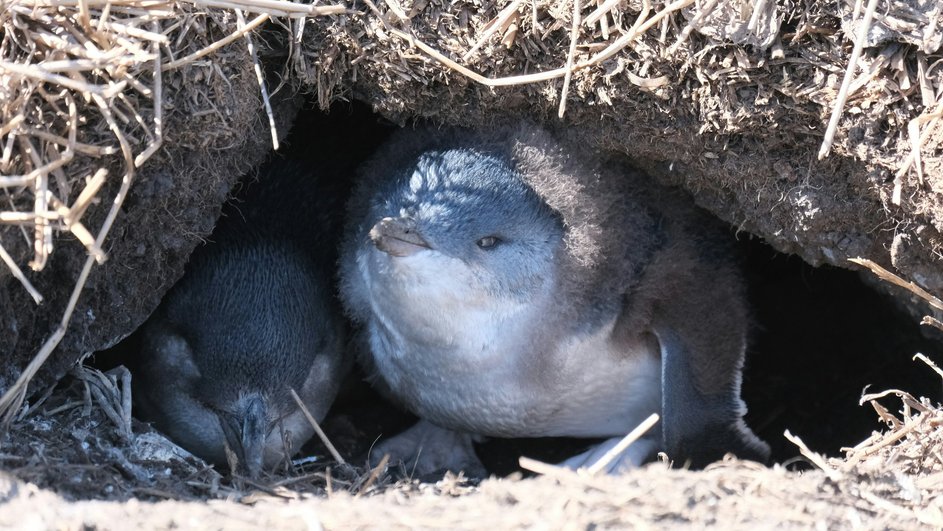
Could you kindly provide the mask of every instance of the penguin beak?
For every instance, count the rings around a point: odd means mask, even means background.
[[[257,478],[262,469],[265,444],[267,433],[267,407],[264,399],[260,396],[252,396],[247,402],[244,409],[240,414],[225,420],[221,419],[227,444],[234,451],[240,467],[247,476],[252,479]]]
[[[379,221],[369,232],[369,237],[377,249],[395,257],[404,257],[413,255],[421,251],[431,249],[430,245],[421,237],[414,220],[407,218],[393,218],[387,217]]]

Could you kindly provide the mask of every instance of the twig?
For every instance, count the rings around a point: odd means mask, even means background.
[[[925,123],[940,119],[943,115],[943,105],[934,112],[925,113],[909,121],[907,129],[911,145],[911,153],[912,165],[916,171],[918,178],[918,182],[922,185],[924,181],[921,152],[922,145],[925,139],[920,133],[920,126]]]
[[[118,153],[119,149],[113,146],[97,146],[79,142],[75,142],[73,146],[75,152],[98,158],[103,156],[112,155]],[[64,146],[69,146],[71,142],[69,139],[44,131],[33,128],[25,130],[28,135]]]
[[[96,196],[106,180],[108,170],[104,168],[100,168],[94,175],[89,178],[85,186],[73,204],[69,211],[66,221],[68,223],[76,222],[82,217]]]
[[[154,138],[148,147],[134,159],[135,167],[141,167],[145,161],[149,159],[160,147],[163,141],[163,113],[162,84],[162,75],[160,46],[157,42],[153,42],[151,46],[155,56],[154,63],[152,96],[154,105],[153,110]],[[153,24],[155,31],[159,29],[158,25],[155,21]]]
[[[625,0],[607,0],[599,5],[591,14],[587,16],[583,22],[588,27],[590,27],[612,10]]]
[[[672,54],[676,52],[679,47],[689,38],[691,33],[697,28],[706,17],[711,14],[719,2],[719,0],[709,0],[707,4],[703,5],[697,12],[695,16],[688,23],[680,33],[674,44],[668,49],[668,53]]]
[[[250,35],[247,31],[244,35],[249,53],[253,63],[264,106],[269,122],[271,138],[272,138],[273,149],[277,151],[279,147],[278,135],[267,88],[262,70],[257,56],[255,47]],[[246,23],[242,10],[236,9],[237,28],[245,27]]]
[[[903,279],[897,275],[885,269],[871,260],[858,257],[847,259],[854,263],[865,267],[869,269],[877,276],[883,280],[908,290],[923,299],[933,307],[939,310],[943,310],[943,302],[938,298],[914,283]]]
[[[576,472],[569,468],[540,461],[530,458],[522,456],[518,461],[520,467],[526,470],[557,479],[562,479],[569,480],[576,476]]]
[[[607,467],[616,457],[647,432],[658,422],[660,417],[657,413],[653,413],[625,436],[612,448],[587,469],[590,475],[596,475]]]
[[[915,360],[919,360],[923,362],[927,365],[943,379],[943,371],[935,363],[922,353],[916,353],[912,359]]]
[[[920,155],[920,148],[935,130],[938,121],[932,121],[930,126],[924,129],[916,141],[916,149],[914,149],[915,142],[913,138],[913,131],[910,126],[915,122],[911,121],[908,125],[908,129],[911,139],[912,150],[904,160],[894,178],[894,186],[892,194],[892,203],[896,205],[900,205],[901,201],[903,178]]]
[[[819,161],[823,159],[829,154],[843,109],[849,94],[848,90],[857,68],[857,63],[867,38],[876,6],[878,0],[869,0],[858,33],[853,50],[848,63],[841,87],[835,101],[827,129],[818,156]]]
[[[748,24],[747,29],[751,32],[755,32],[759,22],[759,20],[763,13],[766,9],[767,0],[757,0],[754,6],[752,14]]]
[[[0,243],[0,257],[16,279],[17,279],[32,297],[36,304],[41,304],[43,301],[43,297],[29,281],[25,276],[23,272],[18,266],[2,245]]]
[[[604,41],[610,39],[609,22],[608,17],[604,14],[599,20],[600,33]],[[603,0],[596,0],[597,7],[603,4]]]
[[[800,438],[791,434],[789,430],[785,430],[784,435],[787,439],[798,447],[802,455],[823,471],[830,480],[837,482],[841,480],[843,476],[841,472],[831,467],[820,454],[811,451]]]
[[[660,11],[646,21],[650,8],[649,0],[643,0],[643,9],[632,28],[624,35],[618,39],[612,44],[585,62],[577,65],[576,69],[584,68],[604,61],[610,58],[627,46],[632,41],[672,13],[682,9],[693,3],[695,0],[677,0]]]
[[[121,438],[126,441],[131,439],[130,424],[124,422],[125,417],[122,410],[123,405],[116,387],[115,383],[96,370],[80,366],[72,373],[88,384],[90,392],[102,411],[115,425]]]
[[[75,151],[67,147],[66,151],[62,152],[57,159],[43,165],[37,153],[35,148],[26,136],[19,137],[23,147],[27,153],[36,168],[23,176],[0,177],[0,188],[8,186],[20,186],[35,185],[35,182],[40,176],[60,168],[72,160]],[[19,185],[8,183],[15,183],[21,181]]]
[[[390,454],[384,454],[380,461],[371,471],[369,476],[355,496],[359,496],[372,486],[379,476],[382,471],[385,470],[387,464],[390,458]]]
[[[479,83],[488,87],[510,86],[549,80],[561,77],[566,73],[566,68],[560,68],[544,72],[498,78],[488,78],[456,62],[430,46],[408,34],[394,28],[388,28],[390,33],[410,43],[426,53],[429,57]],[[372,0],[364,0],[369,6]]]
[[[566,102],[573,71],[573,65],[575,57],[580,25],[580,0],[571,0],[573,7],[572,20],[570,36],[570,46],[568,52],[562,90],[561,88],[560,102],[558,110],[558,118],[562,119],[565,113],[566,107]]]
[[[385,3],[389,8],[397,17],[400,21],[405,22],[409,21],[409,17],[403,9],[396,0],[385,0]]]
[[[0,61],[0,71],[5,71],[19,76],[38,80],[43,82],[62,86],[80,92],[86,92],[110,98],[123,90],[127,82],[122,82],[106,85],[99,85],[73,79],[73,78],[47,72],[39,65],[30,65],[28,66],[4,61]]]
[[[885,435],[882,439],[868,447],[862,449],[856,452],[841,464],[844,471],[851,471],[855,465],[867,457],[876,453],[880,450],[895,443],[903,438],[919,426],[922,422],[912,422],[906,423],[895,431]]]
[[[335,461],[341,464],[346,464],[346,462],[336,449],[322,429],[316,419],[313,417],[308,409],[294,389],[290,388],[289,390],[296,403],[321,440],[328,449]]]
[[[67,208],[55,195],[49,193],[50,204],[53,208],[55,213],[59,215],[59,220],[62,224],[63,228],[71,232],[86,248],[88,253],[95,257],[96,261],[100,264],[104,262],[106,258],[104,251],[96,246],[94,237],[72,212],[71,209]]]
[[[271,16],[267,13],[263,13],[236,31],[204,48],[177,60],[171,61],[161,66],[161,71],[168,71],[190,63],[215,51],[237,40],[267,21]]]
[[[205,8],[210,7],[232,9],[241,9],[254,13],[266,13],[273,16],[317,16],[342,14],[347,12],[348,8],[343,5],[327,5],[323,6],[293,2],[286,0],[181,0],[195,6]],[[101,8],[111,5],[113,9],[117,6],[138,7],[146,13],[151,10],[162,7],[172,8],[174,3],[166,0],[17,0],[19,4],[27,8],[52,7],[64,8],[69,7],[77,7],[83,3],[90,7]],[[172,16],[175,12],[169,11],[167,15]]]
[[[930,316],[924,316],[920,323],[920,324],[924,325],[931,326],[940,330],[943,331],[943,322],[937,319]]]
[[[52,250],[52,227],[44,217],[37,217],[34,228],[34,259],[28,264],[35,272],[44,269],[49,254]],[[38,173],[33,181],[34,203],[34,213],[47,212],[49,199],[48,180],[48,170]],[[39,164],[39,159],[34,146],[27,137],[21,137],[28,146],[28,153],[32,157],[34,164]],[[72,157],[62,156],[59,161],[54,161],[45,167],[55,167],[56,162],[63,163]]]
[[[904,405],[904,414],[909,417],[911,408],[917,410],[921,413],[930,413],[931,411],[928,407],[922,404],[907,392],[897,389],[888,389],[881,392],[865,394],[859,399],[859,405],[863,405],[867,401],[873,401],[893,394],[899,398]]]
[[[507,21],[518,11],[523,0],[514,0],[499,13],[497,17],[484,26],[483,31],[476,44],[463,55],[462,59],[466,61],[477,52],[484,43],[496,32],[502,29]]]
[[[19,114],[10,119],[7,123],[0,125],[0,137],[7,135],[25,121],[25,115]]]
[[[405,41],[418,48],[434,60],[483,85],[491,87],[519,85],[555,79],[566,75],[568,69],[563,67],[538,73],[495,78],[488,78],[458,63],[429,45],[409,34],[395,28],[388,24],[382,14],[371,0],[364,0],[367,5],[381,20],[391,34]],[[676,0],[645,23],[641,23],[643,16],[647,16],[647,9],[640,15],[639,20],[633,28],[619,39],[602,51],[585,61],[578,63],[571,68],[574,72],[605,61],[620,51],[636,38],[672,13],[690,5],[695,0]],[[648,6],[648,0],[644,0],[643,4]]]
[[[349,9],[343,5],[333,5],[319,6],[311,4],[297,3],[285,0],[190,0],[195,6],[208,7],[239,9],[254,13],[265,13],[275,16],[317,16],[345,14]]]

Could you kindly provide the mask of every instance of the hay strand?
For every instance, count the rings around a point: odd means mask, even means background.
[[[849,259],[850,262],[854,263],[867,268],[873,272],[876,276],[885,281],[903,288],[918,296],[929,304],[935,309],[943,311],[943,302],[938,298],[914,283],[903,279],[897,275],[887,270],[876,263],[870,260],[858,257]]]
[[[336,449],[322,429],[317,421],[312,415],[304,403],[294,389],[289,389],[292,397],[322,442],[328,449],[335,461],[343,465],[347,463]]]
[[[653,413],[625,436],[612,448],[608,451],[598,460],[589,467],[586,471],[591,475],[597,475],[607,467],[615,458],[646,433],[661,419],[657,413]]]
[[[43,303],[43,297],[27,278],[19,267],[3,246],[0,243],[0,259],[2,259],[4,263],[14,276],[28,292],[37,305]]]
[[[504,8],[497,16],[484,26],[482,33],[479,37],[475,45],[463,55],[462,60],[467,61],[477,53],[480,48],[497,32],[505,29],[507,24],[518,11],[522,3],[522,0],[515,0]]]
[[[231,43],[237,40],[255,29],[271,18],[268,13],[263,13],[244,25],[236,31],[217,41],[199,50],[180,59],[163,64],[160,68],[161,71],[168,71],[178,68],[210,54]]]
[[[558,118],[563,119],[566,108],[566,102],[572,77],[577,44],[579,35],[580,21],[580,0],[572,0],[573,7],[569,48],[566,61],[564,78],[560,96],[560,101],[558,111]]]
[[[252,60],[263,103],[269,123],[271,138],[272,138],[273,150],[277,151],[279,147],[279,143],[277,129],[262,69],[258,59],[257,53],[249,32],[243,32],[249,53]],[[237,22],[237,26],[240,30],[246,26],[246,21],[241,9],[236,9],[235,11]]]
[[[849,95],[849,89],[858,65],[858,60],[865,45],[878,0],[869,0],[868,4],[858,31],[853,50],[849,60],[839,92],[834,102],[832,112],[818,156],[819,160],[823,159],[829,154],[845,104]]]

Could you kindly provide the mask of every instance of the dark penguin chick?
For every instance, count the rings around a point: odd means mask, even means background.
[[[257,182],[249,182],[237,199],[224,206],[223,214],[208,242],[194,251],[183,277],[168,293],[142,328],[140,362],[135,377],[136,402],[145,419],[186,449],[212,463],[227,464],[227,447],[237,459],[241,472],[253,476],[287,458],[312,436],[313,430],[289,392],[294,388],[314,418],[321,420],[332,403],[349,363],[345,362],[342,317],[332,286],[338,227],[334,196],[311,170],[295,162],[274,158],[262,168]]]
[[[570,436],[611,438],[601,446],[566,462],[573,467],[589,464],[653,412],[662,415],[661,427],[623,452],[608,469],[615,470],[640,463],[663,450],[676,462],[702,466],[731,452],[743,458],[766,461],[769,449],[743,422],[744,407],[739,394],[748,320],[741,282],[720,230],[710,218],[671,192],[655,187],[646,176],[617,164],[584,159],[536,127],[524,126],[485,132],[457,130],[401,131],[365,165],[350,205],[341,256],[342,297],[349,313],[359,322],[364,361],[380,388],[421,417],[419,425],[373,449],[374,459],[388,453],[422,475],[446,468],[482,471],[471,444],[477,435],[505,437]]]

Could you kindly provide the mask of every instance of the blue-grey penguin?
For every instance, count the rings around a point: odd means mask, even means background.
[[[645,175],[525,124],[479,132],[457,129],[401,130],[363,166],[350,203],[340,265],[342,300],[358,326],[363,360],[380,388],[421,418],[419,424],[373,449],[374,458],[388,453],[422,475],[447,468],[482,473],[472,443],[481,436],[512,437],[568,436],[609,438],[605,443],[565,462],[571,467],[588,465],[653,412],[661,414],[660,428],[625,451],[607,469],[613,471],[639,464],[663,450],[674,462],[702,466],[730,452],[742,458],[765,461],[770,450],[743,422],[745,407],[739,396],[748,320],[744,290],[722,229],[679,194],[656,186]]]
[[[251,477],[285,459],[313,435],[313,429],[289,392],[294,388],[314,418],[322,420],[331,405],[349,364],[344,353],[343,314],[333,286],[340,211],[334,204],[341,202],[321,177],[297,161],[281,159],[277,155],[262,168],[257,181],[249,181],[241,193],[224,206],[222,217],[207,243],[193,252],[182,279],[171,289],[142,328],[134,387],[137,409],[160,430],[189,451],[213,463],[227,465],[226,447],[236,456],[240,472]]]

